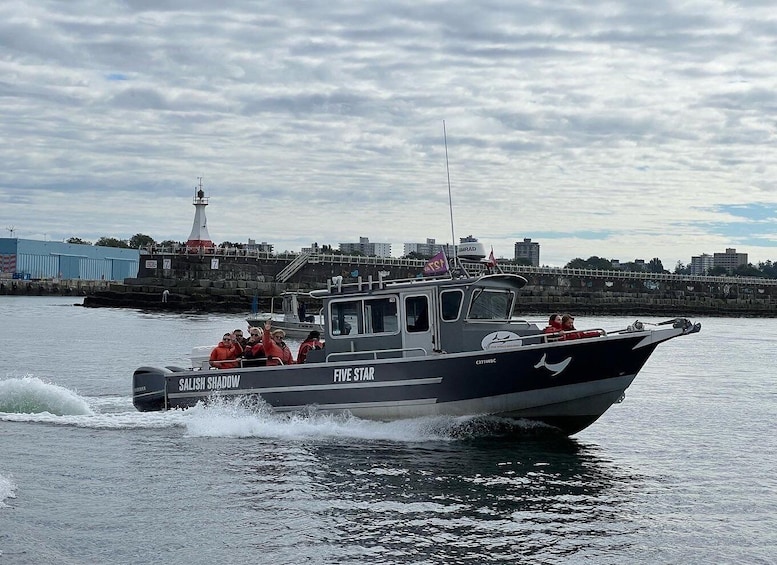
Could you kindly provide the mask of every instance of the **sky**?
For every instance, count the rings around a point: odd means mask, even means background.
[[[694,256],[734,248],[754,263],[777,259],[777,14],[771,1],[727,2],[723,1],[415,0],[242,1],[164,0],[4,0],[0,5],[0,236],[42,240],[128,238],[140,233],[162,240],[186,241],[193,226],[195,187],[201,178],[206,193],[208,229],[213,242],[267,241],[278,251],[360,240],[392,244],[393,255],[402,255],[404,243],[474,236],[498,257],[513,258],[514,243],[528,237],[540,244],[540,264],[555,266],[594,255],[623,262],[658,257],[668,270]]]

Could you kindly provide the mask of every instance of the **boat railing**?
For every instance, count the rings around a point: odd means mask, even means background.
[[[560,341],[565,341],[567,335],[574,335],[573,339],[587,339],[595,337],[607,337],[607,331],[602,328],[589,328],[584,330],[578,330],[560,331],[549,333],[544,333],[540,334],[545,343]]]
[[[409,348],[386,349],[374,350],[331,353],[326,356],[326,363],[336,359],[341,360],[356,357],[372,356],[373,359],[377,360],[381,354],[403,354],[415,351],[420,352],[421,356],[427,356],[428,354],[427,349],[420,347],[413,347]]]

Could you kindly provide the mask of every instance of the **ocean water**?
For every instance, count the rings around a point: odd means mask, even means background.
[[[185,365],[192,346],[212,344],[227,330],[247,327],[242,317],[219,314],[186,316],[113,309],[84,309],[76,298],[0,296],[0,565],[56,563],[67,564],[258,564],[643,563],[777,563],[777,388],[775,384],[777,320],[701,318],[703,332],[661,345],[626,394],[625,401],[611,408],[597,423],[572,438],[558,438],[480,418],[434,418],[385,423],[316,414],[277,416],[259,407],[227,403],[165,413],[137,413],[131,405],[131,373],[139,365]],[[634,318],[577,318],[578,327],[625,328]]]

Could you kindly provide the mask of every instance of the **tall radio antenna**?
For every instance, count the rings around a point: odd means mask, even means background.
[[[455,238],[454,225],[452,201],[452,197],[450,177],[447,142],[447,135],[445,121],[443,119],[443,127],[445,151],[446,167],[447,180],[449,197],[449,205],[452,241],[453,261],[453,265],[457,265],[458,261],[457,260]]]

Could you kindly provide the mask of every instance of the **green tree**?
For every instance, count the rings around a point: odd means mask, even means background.
[[[92,243],[90,242],[77,237],[71,237],[66,240],[67,243],[73,244],[92,245]]]
[[[94,246],[99,246],[119,248],[130,248],[129,243],[125,240],[121,240],[116,238],[110,237],[101,237],[95,242]]]
[[[136,249],[149,246],[152,246],[156,244],[155,240],[151,237],[144,234],[138,233],[131,237],[129,241],[129,246]]]
[[[686,275],[690,275],[691,271],[690,266],[685,266],[679,259],[675,267],[674,274]]]
[[[415,251],[408,253],[405,257],[405,258],[410,259],[414,259],[425,260],[430,258],[430,256],[428,255],[423,254],[416,251]]]
[[[763,272],[751,264],[738,266],[734,271],[734,275],[753,277],[763,277],[765,276]]]
[[[612,270],[613,268],[611,259],[601,258],[597,256],[590,256],[586,261],[581,258],[576,258],[569,262],[565,267],[566,268],[588,269],[593,270]]]
[[[707,273],[708,275],[713,276],[724,276],[728,274],[728,272],[726,268],[721,266],[717,266],[710,268]]]
[[[662,263],[660,259],[656,257],[656,258],[651,259],[647,265],[647,271],[654,273],[664,273],[665,271]]]

